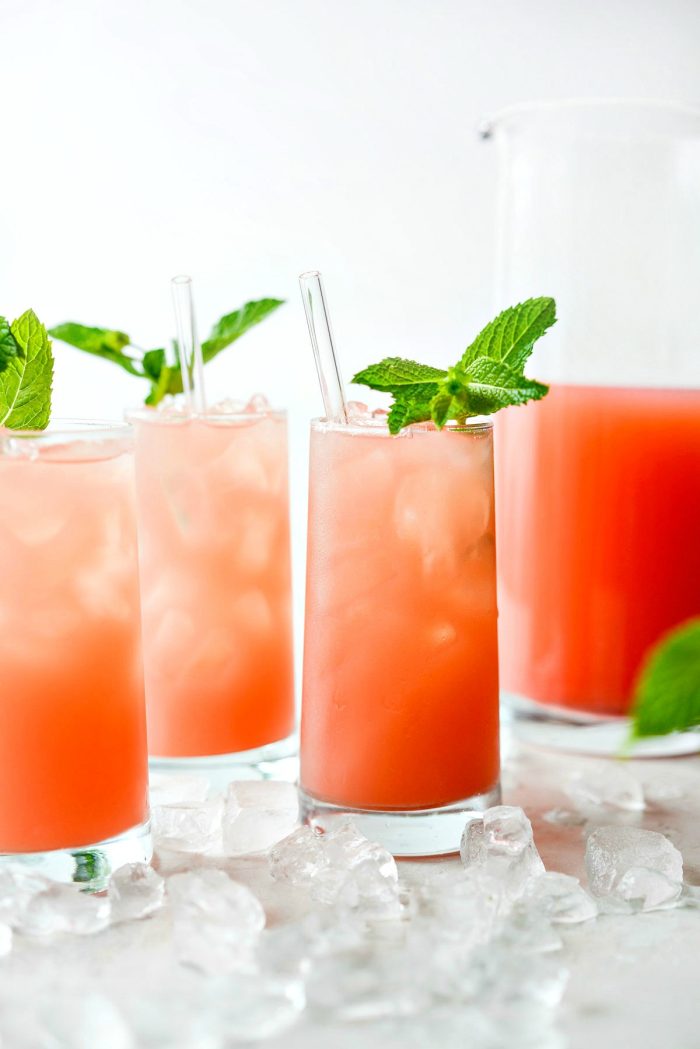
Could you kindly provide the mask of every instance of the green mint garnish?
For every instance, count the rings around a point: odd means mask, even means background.
[[[554,298],[539,297],[506,309],[483,329],[455,365],[445,370],[398,358],[388,358],[359,372],[352,381],[392,395],[393,400],[388,419],[389,430],[393,435],[412,423],[432,420],[440,429],[451,419],[462,423],[469,417],[491,414],[504,407],[542,398],[548,391],[548,386],[524,376],[523,370],[535,343],[556,321]]]
[[[0,426],[14,429],[43,430],[48,424],[50,416],[53,369],[53,359],[50,342],[46,330],[32,310],[28,310],[19,318],[9,325],[4,318],[0,318]]]
[[[632,717],[632,733],[634,738],[662,735],[678,731],[686,731],[700,725],[700,617],[690,620],[666,635],[650,650],[642,667],[635,689]]]
[[[83,351],[103,358],[116,364],[130,374],[148,381],[150,389],[144,403],[153,406],[158,405],[166,395],[175,395],[183,392],[182,379],[179,364],[168,364],[165,348],[145,350],[133,345],[128,334],[114,329],[88,327],[71,321],[50,329],[50,334],[55,338]],[[213,327],[208,337],[202,344],[202,353],[205,364],[281,306],[284,300],[267,298],[250,302],[221,318]],[[173,362],[177,356],[174,350],[172,357]]]

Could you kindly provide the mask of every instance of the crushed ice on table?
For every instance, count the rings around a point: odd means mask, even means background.
[[[256,780],[230,785],[224,822],[226,851],[235,856],[270,848],[268,866],[274,879],[317,906],[267,929],[264,907],[253,892],[222,869],[259,869],[264,861],[211,860],[211,851],[220,845],[222,804],[197,777],[173,777],[178,783],[155,785],[158,844],[177,842],[182,870],[165,879],[144,864],[131,864],[114,872],[106,896],[55,884],[22,866],[0,867],[0,957],[0,1045],[20,1049],[43,1045],[74,1049],[100,1044],[108,1049],[222,1049],[281,1036],[305,1014],[314,1032],[329,1024],[371,1024],[390,1046],[469,1045],[471,1049],[563,1049],[556,1013],[567,983],[566,945],[571,934],[562,928],[613,910],[623,915],[674,904],[681,889],[681,855],[662,835],[625,826],[598,828],[588,838],[587,862],[594,899],[570,875],[544,871],[526,814],[519,808],[499,805],[468,821],[462,843],[463,863],[403,865],[401,883],[395,859],[344,819],[322,834],[308,827],[293,828],[296,815],[293,787]],[[38,1006],[30,1022],[15,991],[27,977],[19,968],[13,983],[6,980],[11,966],[23,964],[29,949]],[[88,942],[63,936],[49,949],[28,939],[10,954],[13,936],[100,932],[111,918],[115,930]],[[686,886],[681,903],[700,905],[700,890]],[[122,936],[118,952],[108,937]],[[154,921],[137,924],[151,913]]]
[[[543,872],[544,866],[534,842],[531,823],[522,809],[515,806],[500,805],[490,808],[467,822],[462,837],[460,851],[463,864],[467,870],[481,871],[500,881],[506,898],[513,900],[521,895],[529,879]]]
[[[117,869],[112,875],[109,882],[108,893],[111,904],[111,921],[117,923],[145,918],[155,912],[163,905],[165,894],[165,881],[150,865],[140,863],[132,863]]]
[[[615,761],[588,767],[583,771],[577,770],[569,778],[565,785],[565,793],[577,809],[584,812],[591,809],[602,808],[630,811],[642,811],[645,807],[644,792],[641,782],[621,763]]]
[[[223,820],[223,847],[226,854],[236,856],[265,851],[290,834],[298,823],[298,795],[294,785],[286,782],[266,780],[260,781],[249,780],[232,782],[228,789]]]
[[[577,878],[558,872],[551,871],[542,873],[532,879],[526,884],[522,899],[525,904],[540,912],[555,924],[573,924],[586,921],[596,917],[598,910],[596,902],[583,888]]]
[[[300,827],[272,848],[270,855],[270,866],[273,877],[278,880],[286,880],[295,885],[307,888],[312,899],[324,904],[364,909],[386,917],[398,916],[401,912],[398,883],[398,870],[394,858],[381,846],[370,841],[357,831],[350,819],[343,819],[322,834],[309,827]]]
[[[219,796],[198,802],[187,802],[154,806],[151,811],[151,823],[155,849],[168,849],[183,852],[210,853],[220,848],[221,842],[223,807],[223,801]]]
[[[266,919],[262,904],[248,887],[235,881],[223,870],[208,868],[172,875],[167,882],[167,893],[172,911],[174,942],[180,960],[208,972],[215,973],[234,969],[245,970],[253,967],[253,956],[257,941],[265,925]]]
[[[585,861],[591,893],[599,897],[611,896],[616,899],[635,903],[640,909],[647,910],[670,905],[681,896],[683,876],[683,863],[681,853],[665,836],[657,832],[629,826],[598,827],[589,836],[586,844]]]

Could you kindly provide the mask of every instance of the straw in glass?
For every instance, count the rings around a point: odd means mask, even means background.
[[[325,294],[320,271],[309,271],[300,275],[299,282],[323,400],[326,419],[348,423],[347,406],[335,348]]]
[[[171,286],[177,331],[177,340],[183,387],[188,414],[197,414],[204,413],[206,409],[202,351],[197,336],[192,291],[192,280],[190,276],[183,275],[172,278]]]

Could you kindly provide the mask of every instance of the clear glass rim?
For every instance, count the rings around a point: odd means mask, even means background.
[[[185,410],[169,411],[161,411],[157,409],[142,406],[125,412],[126,425],[136,422],[145,422],[151,424],[176,425],[184,425],[194,421],[217,426],[225,426],[228,422],[233,426],[237,426],[244,422],[260,421],[267,418],[286,420],[288,414],[286,409],[271,408],[257,412],[249,412],[243,411],[237,412],[215,413],[209,412],[188,414]]]
[[[324,417],[316,417],[311,420],[310,427],[312,432],[323,433],[338,433],[348,436],[360,436],[398,439],[419,434],[439,434],[444,432],[463,433],[482,433],[492,431],[494,424],[492,419],[487,417],[476,417],[471,421],[461,425],[452,421],[448,422],[443,429],[439,430],[430,423],[420,423],[412,424],[395,435],[389,433],[388,426],[379,424],[355,425],[334,421],[330,421]]]
[[[19,430],[0,427],[0,437],[3,441],[16,438],[25,441],[33,441],[39,444],[70,440],[120,440],[129,439],[132,435],[132,429],[127,423],[107,420],[60,418],[50,422],[45,430]]]
[[[680,100],[651,98],[599,97],[573,97],[559,100],[532,100],[505,107],[482,120],[478,127],[479,137],[484,140],[491,140],[497,131],[507,130],[520,119],[535,118],[554,127],[557,119],[563,116],[573,118],[628,117],[633,114],[638,118],[648,117],[651,123],[666,119],[682,123],[686,128],[700,135],[700,107]],[[672,138],[673,128],[669,126],[664,131]]]

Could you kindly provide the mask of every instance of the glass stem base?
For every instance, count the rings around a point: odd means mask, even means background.
[[[254,749],[217,755],[172,757],[149,756],[149,765],[153,772],[177,774],[199,775],[209,780],[211,787],[219,789],[225,787],[230,781],[245,779],[271,779],[295,782],[298,778],[298,737],[295,733],[282,740]]]
[[[501,803],[500,784],[496,783],[489,791],[438,808],[403,810],[369,810],[335,805],[315,798],[300,789],[300,814],[303,822],[313,827],[328,830],[341,819],[350,817],[357,829],[369,839],[382,845],[396,857],[422,857],[448,855],[458,852],[463,830],[469,819],[488,808]]]
[[[502,693],[502,719],[516,738],[524,742],[563,751],[610,757],[653,758],[687,755],[700,752],[700,732],[675,733],[664,736],[652,737],[630,742],[630,718],[625,716],[606,716],[550,704],[543,704],[514,693]]]
[[[87,889],[97,891],[105,888],[112,872],[126,864],[135,863],[149,863],[153,854],[150,826],[150,821],[146,822],[130,829],[117,836],[95,844],[49,851],[18,854],[14,853],[0,853],[0,865],[23,865],[32,871],[59,882],[81,884]]]

